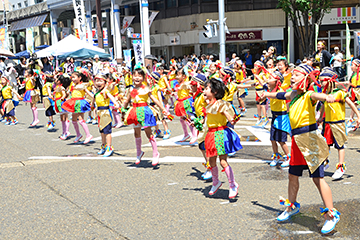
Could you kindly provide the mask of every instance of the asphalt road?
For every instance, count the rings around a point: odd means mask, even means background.
[[[113,131],[113,143],[116,153],[110,158],[103,158],[96,155],[101,144],[97,126],[88,126],[95,140],[86,145],[72,143],[74,136],[70,140],[64,141],[59,140],[61,130],[58,115],[56,119],[57,125],[54,131],[46,132],[46,120],[43,110],[38,110],[41,122],[37,128],[28,128],[32,120],[30,106],[21,103],[16,112],[20,123],[15,126],[6,126],[0,123],[0,143],[2,147],[0,158],[0,239],[261,239],[359,239],[360,179],[358,174],[360,167],[358,146],[360,131],[349,132],[349,139],[346,150],[346,161],[348,168],[343,178],[338,181],[332,181],[331,177],[337,161],[337,152],[332,148],[330,157],[331,163],[325,178],[332,190],[335,207],[341,212],[341,219],[334,232],[327,236],[321,236],[320,230],[324,221],[319,212],[322,202],[315,186],[305,172],[300,181],[300,189],[298,199],[302,207],[300,213],[287,222],[280,224],[276,222],[276,217],[284,208],[278,204],[279,196],[287,197],[287,169],[269,167],[268,161],[272,153],[267,137],[268,131],[252,127],[256,120],[252,117],[255,112],[254,97],[252,91],[246,99],[249,109],[247,115],[237,123],[236,129],[242,136],[243,149],[229,160],[234,172],[236,180],[240,185],[238,198],[228,201],[228,185],[226,175],[220,172],[220,179],[224,184],[214,196],[207,195],[211,185],[210,181],[201,180],[201,175],[204,171],[201,154],[196,146],[179,145],[175,139],[181,139],[182,130],[177,117],[169,125],[173,136],[167,141],[158,140],[161,157],[159,167],[152,168],[151,163],[152,151],[143,132],[144,160],[137,167],[134,163],[136,153],[132,127],[125,127]],[[69,130],[74,133],[72,125]]]

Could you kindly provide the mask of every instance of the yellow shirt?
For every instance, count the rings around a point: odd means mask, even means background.
[[[178,98],[178,99],[182,99],[190,96],[191,85],[189,81],[183,81],[185,82],[181,83],[179,87],[177,92]]]
[[[48,89],[49,87],[51,91],[53,84],[54,83],[48,82],[46,83],[45,83],[42,89],[43,96],[49,96],[49,94],[50,94],[52,93],[48,93]]]
[[[32,90],[36,87],[33,85],[32,79],[33,80],[32,78],[28,78],[26,82],[26,90]]]
[[[360,77],[359,75],[359,79],[357,82],[356,72],[351,78],[351,84],[354,86],[360,86]]]
[[[263,88],[263,86],[261,85],[259,80],[255,77],[254,80],[255,85],[257,83],[260,83],[256,86],[255,87],[255,89],[262,90]],[[265,83],[265,81],[266,77],[264,73],[260,73],[258,76],[263,82],[264,85]]]
[[[163,75],[158,82],[158,84],[161,90],[162,89],[166,89],[167,87],[165,80],[166,82],[166,77],[167,76]]]
[[[88,86],[88,84],[84,83],[80,83],[76,85],[73,84],[70,89],[71,93],[71,97],[74,98],[84,98],[86,92],[85,91],[85,90]]]
[[[233,100],[233,97],[234,95],[237,91],[237,87],[238,85],[236,83],[232,82],[231,83],[227,85],[227,87],[229,91],[230,92],[226,92],[223,98],[223,100],[230,102],[234,101]]]
[[[285,112],[287,111],[286,100],[272,99],[270,99],[270,103],[271,111],[280,112]],[[285,91],[281,88],[276,92],[283,92]]]
[[[2,96],[4,100],[8,99],[12,99],[13,95],[12,94],[12,87],[10,86],[6,86],[2,88],[1,91]]]
[[[130,93],[131,98],[133,103],[147,103],[149,98],[149,93],[150,91],[149,87],[143,85],[141,88],[137,89],[134,88]]]
[[[204,96],[201,92],[200,96],[196,97],[196,100],[195,98],[194,103],[195,113],[197,117],[202,116],[204,116],[204,109],[206,108],[207,104],[204,98]]]
[[[159,86],[156,84],[152,87],[151,91],[152,95],[159,101],[158,92],[161,91]]]
[[[242,71],[238,72],[236,72],[236,80],[238,83],[243,80],[244,80],[244,76]]]
[[[227,123],[227,119],[224,113],[224,112],[228,112],[232,117],[234,114],[234,112],[231,106],[231,104],[223,100],[218,100],[212,104],[207,106],[206,108],[207,118],[207,126],[210,128],[224,127]]]
[[[60,99],[62,96],[62,92],[65,91],[65,88],[59,85],[57,85],[54,90],[55,94],[55,99]]]
[[[324,103],[325,115],[325,122],[333,122],[344,121],[345,119],[345,99],[347,95],[347,93],[342,90],[338,89],[336,89],[332,94],[335,98],[337,100],[342,100],[341,102],[337,102],[331,103],[326,102]]]
[[[100,92],[101,93],[96,93],[95,96],[96,106],[98,107],[102,107],[106,106],[105,107],[109,106],[110,102],[110,99],[107,94],[110,93],[109,90],[106,89]]]
[[[291,129],[295,129],[308,126],[316,123],[315,113],[315,109],[316,101],[312,100],[310,96],[313,92],[314,91],[309,91],[304,94],[296,97],[297,98],[298,98],[294,103],[293,100],[290,104],[289,114]]]
[[[286,74],[288,75],[284,75],[284,80],[281,86],[281,88],[286,90],[286,89],[290,88],[291,82],[291,78],[292,74],[290,73]]]
[[[92,80],[89,80],[87,90],[89,90],[91,93],[93,90],[93,86],[94,84]]]
[[[128,74],[127,74],[124,76],[125,86],[128,86],[133,85],[132,76],[129,72]]]
[[[176,78],[176,74],[175,73],[171,73],[170,75],[169,73],[169,80],[174,80]]]

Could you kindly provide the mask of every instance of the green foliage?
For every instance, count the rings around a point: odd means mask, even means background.
[[[303,50],[304,55],[311,55],[314,48],[315,32],[315,24],[320,26],[323,18],[324,14],[330,12],[331,8],[332,2],[331,0],[278,0],[278,8],[280,8],[285,12],[287,16],[292,22],[294,27],[296,39],[297,37],[300,41],[300,44]]]

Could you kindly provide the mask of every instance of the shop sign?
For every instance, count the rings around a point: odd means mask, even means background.
[[[237,31],[235,32],[231,31],[230,34],[226,34],[226,41],[247,41],[262,40],[262,30],[257,30],[253,31]]]
[[[351,23],[355,23],[359,22],[359,8],[355,7],[348,7],[346,8],[335,8],[331,9],[330,13],[325,14],[323,19],[322,24],[338,24]]]

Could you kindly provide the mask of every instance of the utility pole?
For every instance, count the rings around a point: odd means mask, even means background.
[[[104,47],[103,42],[103,38],[102,21],[101,4],[100,0],[96,0],[96,8],[97,24],[97,28],[98,42],[98,46],[99,48],[103,48]]]
[[[144,56],[152,54],[151,53],[150,46],[150,34],[149,23],[149,19],[148,0],[141,0],[142,18],[143,25],[142,23],[143,31],[142,30],[143,35]]]
[[[218,0],[219,21],[219,29],[220,47],[220,54],[219,58],[222,63],[225,64],[226,60],[226,56],[225,41],[226,41],[225,34],[225,26],[224,22],[225,16],[225,7],[224,0]]]

